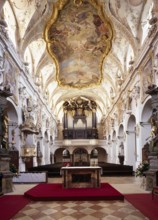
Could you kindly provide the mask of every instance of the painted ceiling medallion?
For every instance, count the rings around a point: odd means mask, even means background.
[[[47,49],[49,53],[55,62],[57,69],[57,75],[56,75],[59,86],[64,86],[74,88],[79,88],[79,89],[95,85],[100,85],[102,78],[102,69],[103,61],[109,52],[111,48],[113,33],[110,23],[106,17],[103,11],[103,6],[97,2],[99,0],[60,0],[55,4],[54,11],[51,18],[48,22],[45,29],[44,34],[45,40],[47,45]]]

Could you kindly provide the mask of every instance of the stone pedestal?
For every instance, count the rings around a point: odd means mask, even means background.
[[[150,166],[149,170],[145,172],[146,178],[146,190],[148,191],[152,191],[153,187],[157,185],[158,185],[158,156],[154,155],[156,156],[149,156],[148,158],[150,162]]]
[[[153,187],[157,185],[158,185],[158,87],[155,85],[150,85],[145,93],[151,95],[151,103],[153,111],[152,114],[151,119],[151,123],[152,129],[151,127],[151,132],[150,137],[151,135],[151,140],[149,144],[149,150],[150,152],[148,158],[150,165],[149,171],[145,172],[146,176],[146,190],[152,191]]]
[[[10,172],[9,168],[9,164],[10,158],[8,154],[0,154],[0,172],[2,175],[2,192],[3,194],[8,193],[13,191],[13,181],[12,183],[13,174],[14,173]]]

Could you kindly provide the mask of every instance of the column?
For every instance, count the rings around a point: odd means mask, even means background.
[[[96,128],[96,110],[94,108],[92,111],[92,127],[95,128]]]
[[[67,114],[67,110],[65,110],[64,113],[64,129],[67,129],[68,127],[68,121]]]

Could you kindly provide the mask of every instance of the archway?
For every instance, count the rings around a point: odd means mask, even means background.
[[[44,148],[44,153],[45,155],[44,156],[45,164],[50,164],[50,153],[49,140],[47,130],[44,134],[44,146],[43,144]]]
[[[63,160],[63,151],[66,149],[64,148],[61,148],[57,149],[54,153],[54,163],[57,164],[61,164],[62,166]]]
[[[127,139],[127,145],[125,151],[125,158],[126,164],[131,165],[133,166],[133,170],[135,170],[135,165],[137,158],[137,154],[136,137],[136,120],[134,115],[131,115],[129,118],[127,125],[126,137]]]
[[[142,128],[141,131],[142,129],[142,138],[143,144],[145,144],[147,140],[150,136],[151,125],[150,120],[152,114],[152,110],[151,99],[149,99],[145,104],[143,109],[142,111],[141,120],[140,124]]]
[[[148,159],[149,144],[147,143],[150,141],[151,125],[150,119],[152,115],[152,108],[151,99],[149,99],[145,104],[142,111],[140,126],[140,141],[141,139],[140,147],[139,158],[140,156],[140,161]]]
[[[124,137],[124,127],[121,123],[118,130],[118,139],[122,141]]]
[[[122,124],[119,126],[118,133],[118,146],[117,151],[118,157],[118,161],[120,164],[120,160],[121,158],[124,162],[124,126]]]
[[[98,152],[98,162],[101,166],[102,163],[106,163],[107,161],[107,157],[108,155],[105,149],[101,147],[97,147],[95,148]]]
[[[111,161],[112,163],[116,163],[117,159],[116,152],[116,132],[114,129],[112,136],[112,148]]]
[[[108,157],[108,162],[112,162],[112,149],[111,145],[112,143],[111,139],[111,135],[108,135],[107,145]]]
[[[70,153],[68,149],[64,149],[66,150],[63,150],[62,154],[63,160],[63,166],[70,166],[71,164],[71,158]]]
[[[87,150],[86,150],[83,148],[78,148],[74,150],[73,157],[73,162],[75,166],[85,166],[90,165],[89,156]]]

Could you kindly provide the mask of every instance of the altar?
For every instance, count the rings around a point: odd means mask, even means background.
[[[87,166],[81,167],[75,166],[72,166],[68,167],[62,167],[61,170],[62,178],[63,188],[99,188],[100,186],[100,185],[101,167],[97,166]]]

